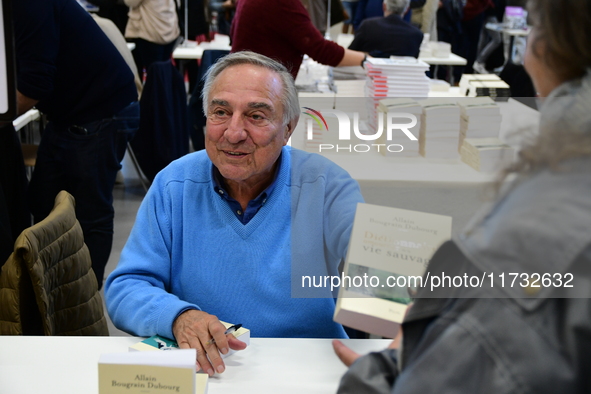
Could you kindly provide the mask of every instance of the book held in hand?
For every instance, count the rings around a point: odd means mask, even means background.
[[[369,333],[391,338],[395,336],[404,317],[413,290],[420,282],[431,257],[440,245],[451,238],[451,217],[388,207],[358,203],[348,251],[342,275],[334,317],[335,322]]]

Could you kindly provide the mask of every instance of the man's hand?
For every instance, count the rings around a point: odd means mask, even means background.
[[[39,102],[37,101],[39,100],[33,99],[24,95],[17,90],[17,115],[19,116],[23,114],[30,109],[35,105]]]
[[[219,353],[227,354],[229,349],[238,350],[243,350],[247,345],[235,338],[232,334],[224,335],[226,328],[220,322],[217,317],[201,311],[195,310],[189,310],[184,312],[177,318],[173,324],[173,333],[178,344],[181,349],[193,348],[197,350],[197,370],[202,369],[212,377],[215,372],[222,373],[226,369]]]

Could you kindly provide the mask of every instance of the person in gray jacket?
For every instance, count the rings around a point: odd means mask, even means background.
[[[542,100],[539,136],[521,151],[517,162],[503,174],[506,182],[499,182],[499,191],[494,203],[475,218],[464,232],[442,246],[434,255],[428,268],[430,275],[477,276],[484,279],[481,287],[460,286],[432,292],[427,288],[420,289],[414,304],[404,318],[402,345],[397,349],[390,349],[360,357],[338,341],[333,343],[336,353],[350,368],[340,382],[339,393],[576,393],[591,392],[591,213],[591,29],[591,2],[576,0],[530,0],[529,9],[533,28],[529,37],[525,65]]]

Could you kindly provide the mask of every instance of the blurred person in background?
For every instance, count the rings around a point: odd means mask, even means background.
[[[320,32],[312,23],[308,13],[300,0],[239,0],[231,29],[232,52],[236,52],[248,50],[267,56],[278,61],[286,67],[295,79],[305,54],[321,64],[332,66],[360,66],[367,57],[364,53],[343,48],[334,42],[325,39]]]
[[[355,17],[359,3],[359,0],[342,0],[343,6],[349,18],[343,21],[342,32],[344,34],[352,34],[355,32],[353,28],[353,21]]]
[[[128,142],[137,130],[139,119],[138,93],[134,81],[134,75],[119,52],[88,13],[74,0],[19,0],[13,4],[17,75],[17,97],[18,113],[22,114],[34,106],[47,116],[49,121],[42,134],[35,165],[28,191],[30,206],[35,222],[43,220],[52,210],[55,198],[59,191],[66,190],[76,198],[76,215],[81,225],[92,260],[92,266],[101,288],[104,271],[112,247],[114,210],[112,190]]]
[[[349,49],[368,53],[371,57],[388,58],[391,56],[409,56],[417,58],[419,56],[420,48],[423,38],[423,33],[417,28],[413,26],[408,22],[404,21],[403,17],[409,8],[410,0],[384,0],[383,4],[384,16],[375,18],[366,19],[355,33],[354,39],[350,45]]]
[[[140,76],[146,71],[152,63],[160,61],[165,61],[170,59],[176,43],[180,35],[179,21],[177,9],[179,5],[175,0],[125,0],[125,4],[129,6],[128,21],[125,32],[125,37],[135,43],[136,46],[132,53]]]

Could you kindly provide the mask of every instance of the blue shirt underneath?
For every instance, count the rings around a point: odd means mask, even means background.
[[[214,190],[218,194],[228,203],[235,215],[241,222],[243,224],[247,224],[255,215],[266,202],[268,198],[271,194],[275,187],[282,160],[282,155],[280,155],[278,159],[272,183],[254,199],[249,202],[244,212],[240,203],[231,196],[223,186],[223,177],[217,167],[213,166],[212,171],[212,179]]]

